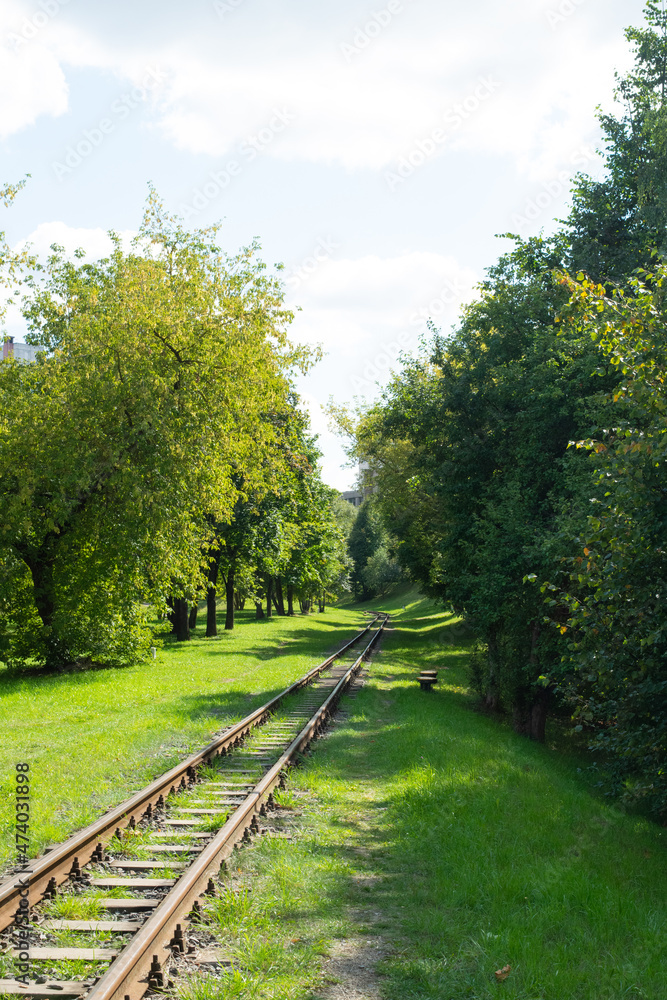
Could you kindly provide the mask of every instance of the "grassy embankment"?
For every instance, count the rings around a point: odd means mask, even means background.
[[[332,950],[344,958],[323,970],[344,976],[368,997],[381,994],[391,1000],[495,998],[506,1000],[665,1000],[666,914],[665,831],[602,800],[592,787],[583,761],[554,747],[531,744],[497,721],[474,712],[466,683],[466,640],[460,626],[426,602],[413,600],[403,612],[397,600],[396,628],[372,666],[370,682],[347,707],[347,715],[291,780],[286,802],[298,807],[302,835],[293,839],[265,838],[236,855],[229,888],[209,905],[217,935],[236,968],[222,978],[179,988],[179,996],[247,1000],[308,998],[322,981],[323,956]],[[426,665],[444,668],[438,690],[423,694],[414,682],[415,670]],[[365,975],[381,956],[375,988]],[[506,980],[497,982],[495,972],[511,965]]]
[[[199,625],[194,639],[186,644],[167,641],[155,659],[131,667],[69,674],[14,676],[0,668],[0,868],[13,860],[13,789],[16,762],[29,762],[32,781],[31,828],[31,855],[87,823],[193,751],[206,744],[217,730],[245,715],[302,674],[352,635],[362,616],[357,609],[333,609],[322,615],[254,621],[254,610],[238,614],[237,629],[208,640],[203,637],[204,625]]]

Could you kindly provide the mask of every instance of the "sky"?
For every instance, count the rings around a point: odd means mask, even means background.
[[[108,230],[132,235],[139,226],[150,181],[169,209],[194,228],[222,221],[220,242],[230,253],[258,238],[267,265],[282,264],[288,305],[296,311],[290,339],[323,346],[323,360],[297,383],[323,450],[323,479],[340,490],[353,488],[355,477],[321,407],[330,398],[347,405],[376,399],[403,352],[416,350],[430,320],[447,334],[487,269],[512,243],[498,234],[551,232],[566,212],[572,180],[578,171],[601,176],[596,108],[613,111],[614,71],[625,72],[632,63],[624,28],[642,23],[643,0],[341,0],[132,0],[3,0],[0,9],[0,184],[32,176],[0,224],[15,247],[27,241],[44,254],[53,242],[100,257],[109,249]],[[26,328],[20,316],[10,313],[6,332],[23,341]]]

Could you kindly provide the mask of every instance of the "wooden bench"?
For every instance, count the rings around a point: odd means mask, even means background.
[[[438,670],[422,670],[417,678],[422,690],[429,691],[432,689],[433,685],[437,683]]]

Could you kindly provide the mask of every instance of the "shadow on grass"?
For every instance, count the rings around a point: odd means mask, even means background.
[[[261,658],[268,658],[287,652],[291,655],[309,654],[313,649],[320,649],[323,638],[327,638],[339,647],[351,638],[352,632],[349,621],[328,618],[324,619],[312,617],[310,621],[317,622],[318,628],[315,632],[308,628],[309,616],[273,616],[269,619],[255,619],[250,612],[239,612],[234,629],[226,631],[219,623],[217,636],[208,638],[203,634],[205,626],[200,626],[189,641],[180,642],[169,633],[162,633],[159,637],[164,646],[170,653],[187,654],[196,645],[198,655],[227,657],[237,656],[239,651],[234,645],[243,639],[242,632],[245,626],[252,626],[266,631],[266,646],[257,646],[252,650],[244,646],[243,653]],[[303,627],[295,629],[283,636],[281,645],[277,647],[271,643],[276,640],[271,631],[287,621],[293,622],[303,619]]]
[[[256,708],[261,706],[280,693],[283,687],[278,686],[256,693],[251,693],[245,690],[225,692],[210,693],[205,696],[186,696],[174,701],[180,716],[188,716],[193,719],[222,718],[227,725],[242,718]]]
[[[303,620],[303,626],[281,636],[280,645],[275,644],[276,636],[272,634],[273,628],[285,622],[286,618],[277,616],[267,619],[256,620],[253,612],[238,612],[235,630],[224,631],[224,617],[220,616],[222,624],[218,637],[209,640],[202,634],[206,626],[199,626],[200,631],[194,633],[190,641],[180,642],[168,632],[156,632],[156,637],[170,657],[185,658],[194,655],[219,660],[223,670],[225,663],[241,654],[264,662],[282,655],[304,656],[322,652],[323,658],[330,653],[322,651],[323,642],[329,642],[331,652],[341,647],[353,634],[350,623],[334,618],[323,619],[312,616],[311,621],[317,621],[318,628],[315,632],[308,628],[309,616],[294,616],[290,621]],[[146,661],[120,666],[87,664],[55,669],[43,667],[8,668],[0,669],[0,696],[18,691],[28,682],[37,689],[44,686],[57,690],[62,686],[68,689],[73,685],[84,685],[98,678],[103,671],[115,672],[150,667],[150,661]],[[266,645],[256,644],[251,650],[245,646],[243,632],[245,626],[260,627],[265,634]]]

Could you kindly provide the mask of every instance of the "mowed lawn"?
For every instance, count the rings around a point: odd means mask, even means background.
[[[200,623],[191,642],[177,643],[169,639],[156,657],[128,668],[51,675],[13,676],[0,667],[0,867],[13,863],[15,764],[29,763],[32,786],[31,817],[31,855],[38,855],[45,845],[62,840],[187,755],[205,745],[217,731],[249,713],[319,662],[354,634],[364,616],[357,610],[333,608],[324,614],[255,621],[254,610],[239,613],[234,632],[221,631],[217,639],[204,639],[205,626]]]
[[[515,735],[509,726],[477,713],[467,686],[468,641],[461,625],[423,600],[395,610],[395,626],[371,666],[371,679],[354,700],[343,699],[343,718],[291,778],[284,799],[302,832],[298,839],[261,838],[237,855],[230,888],[207,904],[223,953],[235,963],[224,981],[179,984],[177,996],[202,1000],[307,1000],[322,983],[322,977],[345,978],[345,963],[325,965],[327,953],[344,954],[352,979],[380,956],[376,986],[388,1000],[626,1000],[663,1000],[667,995],[667,829],[624,812],[597,792],[586,758],[564,753],[556,727],[543,747]],[[432,693],[421,692],[414,680],[419,667],[439,666],[441,683]]]

